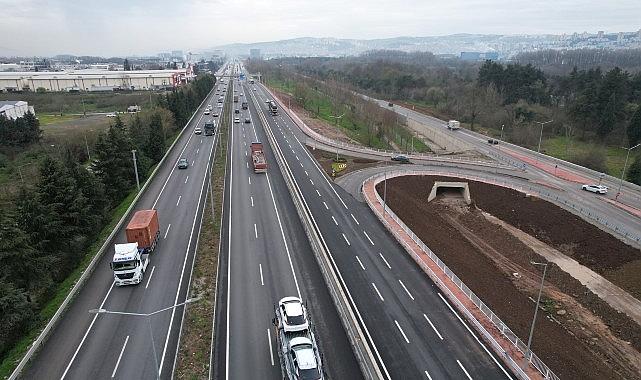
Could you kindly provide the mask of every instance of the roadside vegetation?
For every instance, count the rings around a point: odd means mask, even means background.
[[[139,176],[142,184],[162,157],[187,120],[214,85],[214,77],[204,75],[188,86],[159,98],[155,107],[124,120],[114,117],[113,124],[98,133],[88,158],[88,142],[71,139],[53,148],[40,147],[41,131],[37,121],[22,120],[34,131],[28,141],[18,133],[14,139],[0,139],[0,151],[4,159],[1,168],[13,178],[4,187],[12,192],[3,192],[0,219],[0,335],[0,378],[8,376],[33,339],[53,314],[112,228],[131,202],[137,190],[131,151],[136,149]],[[20,176],[15,178],[18,162],[29,160],[30,173],[19,171]],[[22,152],[31,152],[32,156],[25,156]]]
[[[560,68],[559,55],[550,52],[534,53],[515,59],[542,65],[548,72],[530,64],[511,63],[506,65],[494,62],[471,63],[450,59],[441,59],[429,53],[408,53],[392,51],[374,51],[355,57],[333,58],[285,58],[260,64],[260,71],[267,74],[268,80],[278,80],[293,73],[310,81],[321,81],[326,84],[339,83],[342,88],[351,89],[395,102],[399,102],[440,118],[460,120],[465,127],[530,148],[537,149],[541,128],[538,122],[553,121],[543,127],[543,152],[616,176],[621,176],[626,153],[621,147],[632,147],[641,141],[641,54],[609,54],[602,70],[598,65],[603,52],[586,50],[569,56],[569,61],[577,66],[573,69]],[[627,180],[641,184],[641,147],[631,154],[626,173]],[[631,72],[619,68],[617,64],[629,68]]]
[[[55,115],[62,116],[71,114],[82,115],[83,113],[106,112],[125,112],[128,106],[135,105],[140,105],[143,109],[153,107],[159,97],[163,96],[165,92],[141,91],[124,91],[122,92],[97,92],[93,93],[81,92],[76,93],[60,92],[23,92],[18,94],[14,93],[0,93],[0,101],[7,100],[22,100],[28,102],[30,106],[33,106],[39,119],[43,115]]]

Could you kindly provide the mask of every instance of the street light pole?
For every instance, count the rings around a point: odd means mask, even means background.
[[[140,190],[139,176],[138,173],[136,155],[136,150],[132,150],[133,159],[135,174],[137,186],[138,190]]]
[[[640,146],[641,146],[641,143],[629,148],[622,147],[622,149],[627,149],[626,159],[624,163],[624,165],[621,176],[619,187],[617,194],[617,200],[618,198],[619,193],[620,194],[627,164],[629,157],[631,151]]]
[[[535,122],[541,124],[540,137],[538,145],[537,153],[540,153],[541,144],[542,140],[542,137],[543,125],[553,122],[553,120],[548,120],[550,121],[542,122]]]
[[[504,124],[502,124],[501,129],[501,140],[503,140],[503,134],[504,128]]]
[[[545,278],[547,269],[548,263],[531,262],[530,264],[543,266],[544,268],[543,274],[539,291],[534,314],[527,345],[527,349],[525,355],[524,368],[527,368],[529,357],[531,357],[531,343],[535,326],[538,311]]]

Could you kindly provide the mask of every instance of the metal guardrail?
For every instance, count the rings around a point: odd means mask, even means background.
[[[386,212],[430,258],[445,274],[491,322],[504,337],[509,341],[522,353],[527,356],[527,344],[520,339],[516,334],[511,331],[507,325],[464,284],[445,264],[390,208],[385,206]],[[459,302],[459,306],[482,334],[503,357],[507,359],[511,367],[517,374],[523,378],[529,378],[517,363],[517,359],[510,356],[463,304]],[[530,350],[528,362],[542,374],[547,379],[559,380],[559,377],[555,375],[551,369],[537,356]],[[372,177],[365,181],[373,180],[375,185],[383,181],[384,176],[391,178],[399,176],[407,175],[411,172],[404,171],[400,172],[397,171],[381,175],[381,173]],[[423,262],[413,250],[409,249],[408,251],[424,270],[428,270],[433,273],[429,267]],[[384,206],[383,200],[376,190],[375,193],[379,205]],[[433,175],[433,173],[421,172],[415,172],[415,174],[420,175],[428,174]]]

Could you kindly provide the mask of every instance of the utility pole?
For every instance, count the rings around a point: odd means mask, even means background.
[[[503,140],[504,124],[502,124],[501,129],[501,140]]]
[[[136,150],[132,150],[133,159],[135,174],[138,191],[140,191],[140,187],[138,171],[137,166],[136,154]]]
[[[541,125],[540,137],[538,145],[537,153],[541,153],[540,152],[542,137],[543,125],[553,122],[553,120],[548,120],[550,121],[542,122],[535,122]]]
[[[543,266],[544,268],[543,274],[539,291],[534,314],[527,345],[527,349],[525,353],[524,364],[524,371],[527,367],[529,361],[531,357],[531,343],[535,326],[538,311],[545,278],[547,269],[548,263],[531,262],[530,264]]]
[[[86,134],[84,134],[84,138],[86,147],[87,155],[88,155],[88,159],[91,163],[91,158],[89,149],[87,139]]]
[[[626,158],[622,172],[618,191],[616,195],[617,201],[619,195],[621,191],[622,185],[623,182],[629,156],[631,151],[640,146],[641,146],[641,143],[631,147],[627,148],[623,147],[621,148],[627,150]]]

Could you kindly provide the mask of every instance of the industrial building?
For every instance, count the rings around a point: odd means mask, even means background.
[[[150,90],[176,87],[189,81],[193,78],[192,67],[183,69],[167,70],[121,71],[95,70],[75,70],[56,72],[0,72],[0,92],[36,91],[41,88],[47,91],[103,91],[126,90]]]
[[[24,101],[0,101],[0,117],[4,116],[8,119],[16,119],[24,116],[28,111],[35,115],[34,108]]]

